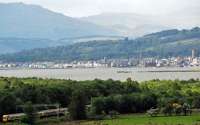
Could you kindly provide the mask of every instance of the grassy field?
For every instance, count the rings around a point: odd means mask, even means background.
[[[200,114],[194,114],[191,116],[172,116],[166,117],[164,116],[152,117],[142,114],[134,114],[130,115],[122,115],[115,119],[104,120],[98,121],[85,121],[67,122],[61,121],[54,119],[47,119],[42,122],[39,122],[41,123],[37,125],[200,125]],[[23,124],[15,123],[11,123],[7,124],[2,124],[5,125],[21,125]]]
[[[139,114],[135,115],[137,114],[133,115],[124,115],[119,117],[119,118],[111,120],[95,121],[89,122],[84,124],[87,125],[120,125],[200,125],[200,114],[196,114],[191,116],[174,116],[166,117],[162,116],[154,117],[150,117],[146,115]]]

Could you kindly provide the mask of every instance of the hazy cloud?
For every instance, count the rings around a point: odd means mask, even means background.
[[[75,17],[92,15],[105,12],[126,12],[131,13],[150,14],[156,15],[159,14],[165,14],[170,13],[174,11],[178,11],[180,10],[184,11],[188,13],[192,8],[196,8],[200,7],[200,1],[198,0],[0,0],[0,2],[22,2],[30,4],[35,4],[40,5],[51,10],[64,13],[66,15],[73,16]]]

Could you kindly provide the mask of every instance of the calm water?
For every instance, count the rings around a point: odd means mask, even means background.
[[[98,68],[68,69],[28,69],[8,70],[0,70],[0,76],[13,77],[33,77],[50,78],[63,79],[84,80],[92,80],[96,78],[102,79],[105,80],[111,78],[115,80],[121,80],[123,81],[130,77],[135,80],[139,81],[143,81],[155,79],[180,79],[185,80],[193,78],[199,78],[200,80],[200,72],[192,72],[188,70],[200,70],[200,66],[199,68]],[[146,72],[148,71],[163,71],[161,72]],[[162,72],[164,71],[170,71],[168,72]],[[178,72],[180,71],[185,71],[183,72]]]

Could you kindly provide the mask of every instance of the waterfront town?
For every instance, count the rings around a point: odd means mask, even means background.
[[[1,63],[0,61],[0,69],[24,68],[37,69],[57,69],[76,68],[106,68],[115,67],[119,68],[134,67],[187,67],[200,66],[200,58],[198,55],[196,50],[194,49],[193,48],[191,55],[192,56],[184,57],[180,57],[160,58],[146,58],[138,59],[134,58],[128,59],[108,59],[105,57],[104,59],[93,61],[95,60],[83,61],[63,62],[41,62],[23,63]]]

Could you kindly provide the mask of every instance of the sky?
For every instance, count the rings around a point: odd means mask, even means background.
[[[141,14],[156,15],[160,15],[172,13],[178,11],[187,11],[187,13],[194,8],[200,8],[200,0],[0,0],[0,2],[4,3],[15,2],[21,2],[29,4],[33,4],[40,5],[53,11],[59,12],[72,17],[82,17],[99,14],[102,13],[112,12],[123,13],[134,13]]]

